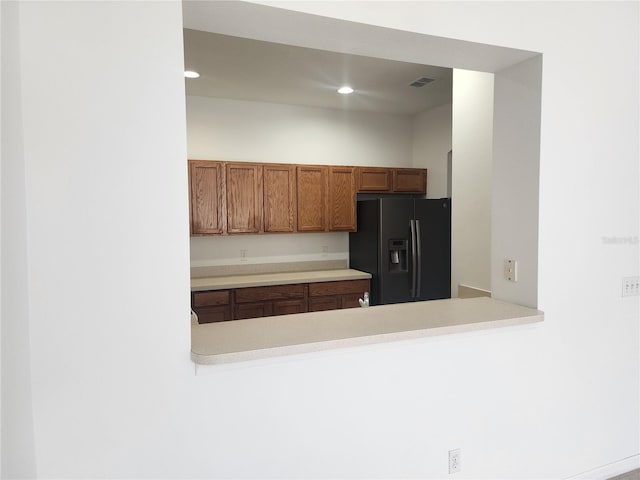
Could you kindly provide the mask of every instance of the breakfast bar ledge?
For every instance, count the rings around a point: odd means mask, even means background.
[[[223,364],[346,347],[365,345],[431,336],[451,334],[540,322],[544,320],[544,313],[538,310],[485,297],[463,299],[459,298],[316,312],[256,318],[204,324],[192,323],[192,359],[196,364],[205,365]]]

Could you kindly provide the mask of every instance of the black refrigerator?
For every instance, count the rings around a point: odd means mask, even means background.
[[[349,258],[350,268],[371,273],[370,305],[376,305],[449,298],[451,297],[451,199],[378,198],[371,200],[357,200],[357,231],[349,234]]]

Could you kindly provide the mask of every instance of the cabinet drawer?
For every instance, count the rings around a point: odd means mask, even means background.
[[[332,295],[340,295],[352,293],[362,295],[365,291],[369,292],[369,280],[349,280],[345,281],[323,282],[309,284],[309,296],[312,297]]]
[[[235,303],[243,303],[273,300],[283,300],[290,299],[305,298],[305,284],[293,284],[291,285],[284,285],[260,287],[251,287],[236,289],[235,292]]]
[[[212,291],[194,292],[192,299],[192,306],[195,307],[211,306],[224,305],[228,305],[230,302],[230,290],[221,290],[219,291]]]

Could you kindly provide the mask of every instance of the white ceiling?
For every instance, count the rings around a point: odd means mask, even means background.
[[[201,76],[197,79],[186,79],[186,93],[191,95],[310,106],[336,109],[412,115],[451,102],[452,80],[452,69],[326,51],[261,41],[188,29],[184,29],[185,69],[198,71]],[[436,80],[420,88],[408,86],[421,76]],[[335,91],[347,83],[357,91],[349,95],[340,95]]]

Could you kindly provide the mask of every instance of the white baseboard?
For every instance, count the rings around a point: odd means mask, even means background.
[[[565,479],[566,480],[606,480],[621,474],[640,468],[640,453],[603,466],[593,469]]]

